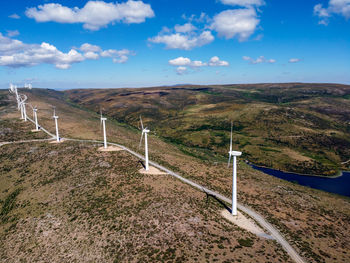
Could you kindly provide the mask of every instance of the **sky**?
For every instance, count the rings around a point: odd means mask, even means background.
[[[0,2],[0,88],[8,88],[10,82],[20,86],[29,83],[34,87],[59,89],[141,87],[184,84],[218,84],[288,82],[321,82],[350,84],[350,0],[175,0],[145,0],[139,1],[127,0],[109,1],[57,0],[13,0]]]

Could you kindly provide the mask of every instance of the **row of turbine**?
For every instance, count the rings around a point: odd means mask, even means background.
[[[231,121],[230,146],[228,164],[229,168],[231,157],[233,157],[233,174],[232,197],[232,207],[231,214],[235,216],[237,215],[237,157],[242,155],[242,152],[232,150],[233,123]],[[25,105],[26,105],[27,96],[23,94],[18,94],[17,86],[10,84],[10,93],[15,94],[18,105],[18,110],[21,110],[21,119],[24,119],[24,121],[27,121],[27,117]],[[143,126],[142,119],[140,115],[140,122],[142,131],[139,146],[140,149],[142,142],[144,136],[145,140],[145,170],[148,171],[149,169],[148,146],[148,139],[147,135],[150,131],[148,128]],[[104,149],[107,149],[106,122],[107,118],[102,116],[102,111],[100,111],[100,120],[103,127],[104,145]],[[53,118],[55,120],[56,134],[56,141],[59,142],[61,141],[58,130],[58,118],[54,107]],[[38,132],[40,127],[38,124],[37,111],[37,107],[33,107],[29,104],[33,110],[33,114],[35,122],[36,130]]]

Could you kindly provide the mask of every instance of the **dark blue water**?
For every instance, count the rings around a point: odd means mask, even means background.
[[[335,178],[329,178],[310,176],[301,175],[297,174],[284,172],[268,168],[259,167],[254,165],[252,165],[253,168],[261,171],[265,173],[288,181],[295,182],[301,185],[306,186],[313,188],[322,190],[333,193],[350,197],[350,172],[343,172],[342,176]]]

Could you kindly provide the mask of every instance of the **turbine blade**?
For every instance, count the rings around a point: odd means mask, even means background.
[[[228,164],[227,168],[228,167],[230,166],[231,154],[229,154]]]
[[[142,119],[140,114],[140,118],[141,126],[142,130],[144,130]]]
[[[144,133],[142,130],[141,139],[140,137],[139,149],[141,146]]]

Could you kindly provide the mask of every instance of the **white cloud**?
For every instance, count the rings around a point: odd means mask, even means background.
[[[255,32],[256,28],[260,21],[257,17],[256,11],[252,8],[245,9],[241,9],[227,10],[222,12],[213,17],[213,22],[210,26],[211,29],[217,31],[218,35],[227,39],[230,39],[237,36],[240,41],[245,41]]]
[[[181,66],[180,66],[176,68],[176,71],[178,75],[182,75],[186,73],[187,73],[187,67]]]
[[[95,60],[99,58],[99,54],[96,53],[91,51],[87,51],[89,52],[84,53],[84,57],[87,57],[85,58]]]
[[[41,5],[37,7],[28,8],[25,13],[27,17],[35,19],[38,22],[47,22],[52,21],[60,23],[83,23],[83,27],[90,30],[98,30],[102,27],[106,27],[108,24],[116,22],[121,22],[129,24],[132,23],[140,23],[144,22],[146,18],[150,18],[154,17],[154,13],[150,5],[139,1],[128,0],[127,2],[121,3],[107,3],[103,1],[88,1],[82,9],[77,7],[71,8],[67,7],[60,4],[52,3]]]
[[[158,34],[156,37],[150,38],[147,40],[154,43],[161,43],[165,44],[167,49],[177,49],[190,50],[196,47],[199,47],[208,44],[214,40],[214,38],[210,31],[204,31],[200,34],[189,34],[175,33],[166,35]]]
[[[168,61],[169,64],[173,66],[187,66],[191,64],[191,60],[188,58],[183,57],[179,57]]]
[[[196,28],[193,24],[189,23],[187,23],[183,25],[175,25],[175,27],[174,27],[176,32],[182,33],[186,33],[191,32],[195,30],[196,30]]]
[[[18,14],[14,13],[15,14],[10,15],[9,18],[18,19],[20,19],[20,16]]]
[[[274,59],[267,59],[263,56],[259,56],[258,58],[254,59],[248,56],[243,56],[242,59],[246,61],[248,61],[252,64],[271,63],[270,64],[276,63],[276,60]]]
[[[196,60],[194,61],[192,61],[190,66],[195,68],[204,67],[202,66],[207,66],[207,63],[201,62],[203,61]]]
[[[223,4],[235,6],[242,6],[246,7],[251,6],[260,6],[265,4],[266,3],[262,0],[220,0]]]
[[[210,59],[209,64],[209,66],[229,66],[229,63],[226,61],[224,61],[220,60],[218,56],[214,56]]]
[[[314,15],[318,16],[320,19],[319,24],[327,25],[329,22],[329,18],[333,15],[340,15],[344,17],[345,19],[349,19],[350,17],[350,0],[330,0],[328,4],[328,7],[324,8],[322,4],[318,4],[314,6]]]
[[[301,61],[301,59],[297,58],[291,58],[290,60],[289,58],[289,63],[296,63]]]
[[[59,50],[54,46],[48,43],[44,42],[41,44],[26,44],[18,40],[3,36],[0,32],[0,66],[6,66],[15,68],[39,65],[40,64],[51,64],[60,69],[66,69],[70,68],[72,64],[81,62],[87,59],[95,60],[99,58],[99,54],[92,50],[99,51],[101,55],[104,51],[99,47],[86,43],[82,45],[80,49],[85,53],[83,54],[79,53],[76,49],[71,49],[69,52],[65,53]],[[109,53],[113,53],[112,58],[115,63],[125,63],[128,59],[128,55],[134,55],[128,50],[124,49],[122,50],[108,50]]]
[[[101,48],[100,47],[96,45],[92,45],[88,43],[84,43],[84,45],[83,43],[79,49],[84,52],[101,52]]]
[[[176,70],[177,74],[181,75],[185,73],[188,73],[188,67],[197,70],[202,67],[210,66],[213,67],[225,66],[229,66],[229,64],[227,61],[223,61],[218,58],[220,57],[214,56],[207,62],[209,63],[198,60],[196,60],[192,61],[191,59],[184,57],[179,57],[168,61],[169,65],[177,67]]]
[[[109,50],[105,50],[100,53],[101,56],[104,57],[112,57],[116,55],[117,54],[117,50],[111,49],[107,49]]]
[[[20,34],[18,30],[7,30],[7,36],[11,37],[18,36]]]

